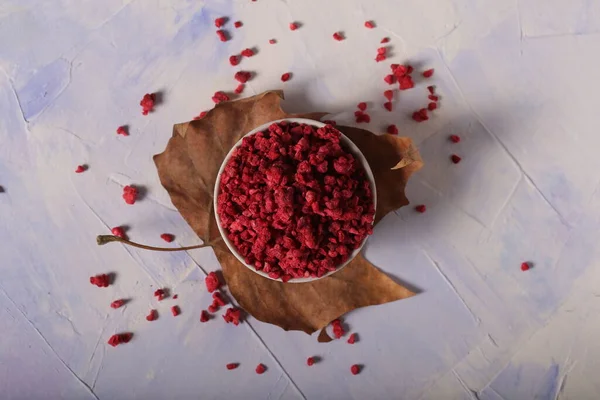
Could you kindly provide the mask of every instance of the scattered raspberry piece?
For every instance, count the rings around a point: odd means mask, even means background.
[[[242,83],[240,83],[236,88],[234,91],[236,94],[241,94],[243,91],[245,87],[246,86]]]
[[[230,363],[226,365],[226,367],[228,370],[232,370],[237,368],[239,365],[239,363]]]
[[[266,371],[266,367],[262,364],[258,364],[255,371],[256,371],[257,374],[262,374]]]
[[[161,239],[168,243],[174,242],[173,241],[174,239],[174,235],[166,233],[164,233],[160,235]]]
[[[429,118],[427,114],[427,109],[425,108],[419,110],[414,112],[412,115],[412,119],[416,121],[417,122],[422,122],[428,120]]]
[[[158,317],[158,315],[157,310],[153,309],[152,309],[146,317],[146,320],[151,322],[152,321],[156,320]]]
[[[209,112],[205,111],[202,111],[199,115],[193,118],[194,120],[198,120],[204,118],[207,114]]]
[[[527,262],[523,262],[521,265],[521,269],[522,271],[526,271],[530,269],[530,264]]]
[[[364,24],[364,25],[366,28],[371,29],[375,28],[375,26],[373,22],[371,21],[366,21]]]
[[[435,87],[433,86],[428,86],[427,88],[431,95],[432,94],[433,96],[435,89]]]
[[[451,135],[449,138],[451,142],[455,143],[459,143],[461,139],[460,138],[458,135]]]
[[[393,124],[392,124],[387,127],[387,133],[390,134],[394,135],[398,135],[398,128]]]
[[[210,318],[209,315],[206,310],[202,310],[200,316],[200,322],[204,323],[205,322],[209,321]]]
[[[239,71],[235,73],[234,78],[236,80],[241,83],[246,83],[252,76],[253,75],[249,72],[245,71]]]
[[[451,160],[454,164],[458,164],[461,160],[461,157],[457,156],[459,155],[454,154],[452,155],[451,156]]]
[[[350,369],[352,374],[355,375],[359,374],[360,370],[360,366],[356,364],[354,365],[352,365]]]
[[[241,21],[238,21],[234,22],[234,24],[235,28],[239,28],[243,26],[243,23]]]
[[[413,71],[414,70],[412,66],[411,65],[407,65],[407,74],[411,74]]]
[[[108,287],[110,283],[110,276],[107,274],[100,274],[102,275],[97,275],[93,277],[90,277],[90,283],[99,287]]]
[[[377,49],[377,53],[380,54],[385,54],[387,50],[387,48],[385,47],[380,47]]]
[[[399,89],[402,90],[406,90],[410,89],[414,87],[414,83],[410,75],[405,75],[398,78],[399,84]]]
[[[424,71],[422,75],[426,78],[430,78],[434,73],[434,69],[430,69],[425,71]]]
[[[385,102],[384,104],[384,108],[390,112],[392,111],[392,102]]]
[[[389,101],[391,101],[393,98],[393,91],[391,90],[387,90],[383,92],[385,98]]]
[[[276,44],[277,43],[276,39],[270,39],[269,42],[271,44]]]
[[[367,103],[365,102],[360,102],[359,104],[358,102],[357,108],[362,111],[365,111],[367,107]]]
[[[117,128],[116,133],[119,135],[128,136],[129,134],[126,126],[121,126]]]
[[[220,28],[225,25],[226,21],[227,23],[227,18],[225,17],[221,17],[216,19],[215,20],[215,27]]]
[[[427,107],[429,111],[433,111],[433,110],[437,109],[437,103],[433,102],[430,102]]]
[[[333,38],[338,41],[341,41],[345,39],[341,32],[336,32],[333,34]]]
[[[362,122],[369,123],[370,121],[370,116],[367,114],[359,110],[355,112],[356,122],[357,123],[364,123]]]
[[[142,115],[146,115],[150,112],[152,112],[155,105],[155,101],[156,97],[154,93],[150,94],[146,93],[148,94],[145,94],[140,102],[140,106],[142,106]]]
[[[439,97],[434,95],[429,95],[428,98],[430,100],[436,102],[439,100]]]
[[[162,301],[164,298],[168,297],[168,294],[166,289],[158,289],[154,292],[154,296],[158,298],[157,299],[158,301]]]
[[[220,288],[221,284],[219,280],[218,275],[213,271],[208,274],[205,279],[205,283],[207,290],[211,293]]]
[[[390,85],[395,83],[396,81],[396,77],[394,75],[390,74],[389,74],[384,77],[384,81]]]
[[[337,320],[332,321],[333,332],[336,339],[338,339],[342,337],[345,333],[340,319],[335,319]]]
[[[121,299],[113,301],[110,305],[111,308],[115,309],[119,308],[125,304],[125,300]]]
[[[114,347],[115,347],[120,344],[129,342],[133,336],[133,334],[131,333],[122,333],[120,334],[116,334],[111,336],[107,343]]]
[[[347,341],[347,343],[352,344],[354,344],[356,341],[356,333],[352,333],[349,337]]]
[[[415,208],[416,211],[420,213],[424,213],[426,210],[426,206],[424,205],[417,205]]]
[[[118,226],[111,229],[111,233],[115,236],[119,237],[123,239],[127,240],[127,236],[126,235],[123,227],[119,226]]]
[[[176,305],[171,307],[171,312],[173,316],[177,316],[180,315],[181,312],[179,307]]]
[[[376,62],[380,62],[386,60],[386,55],[384,54],[377,54],[376,59],[375,57]]]
[[[384,37],[381,41],[380,43],[388,43],[390,41],[389,37]]]
[[[226,323],[232,323],[236,326],[239,325],[240,321],[241,314],[241,310],[233,307],[228,309],[227,309],[225,315],[224,313],[223,317]]]
[[[177,299],[178,298],[178,294],[174,294],[176,295],[173,295],[173,299]]]
[[[285,73],[281,76],[281,80],[284,82],[286,82],[291,78],[291,74],[289,73]]]
[[[391,69],[393,74],[399,79],[404,76],[409,74],[408,73],[408,67],[404,65],[395,64],[391,64]]]
[[[216,291],[217,292],[214,292],[212,296],[214,301],[220,306],[225,306],[227,303],[225,299],[222,296],[220,292]]]
[[[123,187],[123,192],[122,196],[126,203],[127,204],[132,205],[136,202],[138,194],[138,191],[136,187],[128,185],[127,185]]]
[[[233,55],[229,57],[229,59],[230,65],[235,66],[236,66],[240,63],[241,57],[237,55]]]
[[[87,170],[86,166],[82,165],[78,165],[75,171],[75,173],[81,173]]]
[[[215,92],[212,98],[212,101],[216,104],[218,104],[225,101],[229,101],[230,99],[228,95],[221,91],[216,91],[218,92]]]
[[[220,41],[224,42],[228,40],[228,38],[226,32],[223,30],[217,30],[216,33]]]
[[[247,57],[251,57],[255,54],[253,50],[249,48],[245,48],[241,53],[242,56]]]
[[[310,366],[314,365],[315,361],[314,357],[308,357],[307,360],[307,365]]]
[[[293,22],[289,24],[289,29],[293,31],[297,30],[299,26],[298,25],[296,22]]]
[[[214,300],[212,304],[208,307],[208,310],[209,312],[214,314],[217,310],[218,312],[218,306],[214,304]]]

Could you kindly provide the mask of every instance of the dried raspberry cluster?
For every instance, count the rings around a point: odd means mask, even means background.
[[[248,264],[276,279],[280,278],[285,282],[293,278],[320,277],[335,269],[349,257],[353,250],[358,248],[373,228],[374,207],[371,185],[360,163],[340,142],[340,132],[330,125],[319,128],[308,125],[283,121],[272,125],[267,130],[245,137],[228,162],[222,173],[217,204],[220,221],[229,239]]]

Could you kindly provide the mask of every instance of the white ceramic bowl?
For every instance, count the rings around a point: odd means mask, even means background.
[[[214,211],[218,229],[224,241],[229,249],[233,254],[241,263],[254,272],[268,279],[280,281],[282,279],[273,279],[265,272],[256,270],[254,266],[246,263],[243,256],[239,253],[232,242],[228,238],[224,229],[221,225],[217,207],[218,207],[217,201],[218,197],[222,172],[236,148],[240,146],[244,137],[266,130],[272,124],[284,121],[310,125],[317,127],[324,127],[326,124],[313,120],[300,118],[287,118],[268,122],[250,131],[235,144],[225,157],[218,172],[214,190]],[[360,150],[350,139],[340,132],[342,144],[352,153],[361,164],[365,171],[370,183],[372,191],[374,207],[376,207],[377,201],[377,195],[374,177],[366,159]],[[294,278],[288,281],[288,283],[301,283],[314,281],[328,276],[339,271],[347,265],[355,256],[359,254],[368,237],[368,235],[358,248],[353,251],[345,262],[337,266],[336,270],[329,272],[321,277]]]

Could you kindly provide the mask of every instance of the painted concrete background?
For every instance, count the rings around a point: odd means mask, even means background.
[[[589,0],[546,0],[304,1],[91,0],[1,0],[0,9],[0,217],[0,399],[190,399],[598,399],[600,358],[600,111],[600,2]],[[409,206],[384,218],[366,247],[366,257],[383,270],[423,291],[411,299],[351,312],[345,320],[360,339],[353,347],[341,340],[325,345],[302,333],[290,332],[250,319],[237,327],[215,320],[200,325],[198,313],[212,301],[203,284],[204,274],[220,267],[210,249],[177,254],[157,254],[117,245],[97,248],[94,237],[117,225],[128,225],[130,239],[160,246],[163,231],[176,234],[176,245],[196,244],[197,238],[176,211],[159,182],[151,157],[165,148],[173,123],[185,121],[212,107],[211,96],[216,90],[234,90],[233,72],[242,69],[256,72],[244,96],[283,87],[289,112],[327,110],[340,123],[353,124],[357,102],[368,101],[371,123],[360,125],[381,133],[390,122],[417,142],[427,166],[410,182],[407,192],[412,204],[426,204],[427,212],[419,215]],[[433,78],[396,98],[392,113],[383,110],[383,78],[392,62],[436,69]],[[409,113],[422,106],[425,85],[436,84],[441,106],[427,123],[412,122]],[[142,116],[139,101],[145,93],[162,91],[163,101],[150,116]],[[121,200],[122,186],[132,183],[146,188],[144,198],[131,207]],[[108,271],[118,274],[114,285],[104,290],[89,285],[88,277]],[[214,18],[227,15],[231,40],[222,44],[215,35]],[[130,343],[113,349],[105,342],[119,330],[136,334]],[[231,68],[227,58],[249,46],[258,49],[256,55]],[[381,38],[390,37],[390,58],[381,64],[373,61]],[[151,293],[158,287],[168,287],[180,297],[157,303]],[[132,299],[126,306],[114,311],[108,304],[119,297]],[[151,324],[144,319],[150,308],[157,308],[160,318]],[[365,366],[360,375],[352,376],[348,368],[356,362]],[[116,127],[128,124],[131,136],[117,136]],[[315,354],[322,361],[309,369],[304,361]],[[168,310],[177,303],[183,313],[174,319]],[[253,371],[260,361],[269,368],[262,376]],[[347,40],[337,43],[331,35],[343,30]],[[449,162],[451,152],[464,158],[458,166]],[[283,85],[279,76],[289,70],[294,77]],[[84,174],[73,173],[78,164],[90,165]],[[225,363],[240,362],[240,368],[227,372]],[[459,145],[447,141],[450,134],[462,136]],[[303,24],[296,32],[287,28],[292,20]],[[373,19],[377,28],[368,31],[362,23]],[[525,273],[520,270],[523,260],[535,266]],[[236,19],[245,25],[233,29]]]

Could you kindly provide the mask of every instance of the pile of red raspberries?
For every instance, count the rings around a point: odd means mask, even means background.
[[[267,130],[245,137],[225,166],[221,178],[217,203],[218,216],[228,238],[248,264],[276,279],[286,282],[293,278],[321,277],[340,266],[373,230],[374,209],[372,188],[362,165],[341,143],[339,131],[330,125],[319,128],[309,125],[283,121],[270,125]]]

